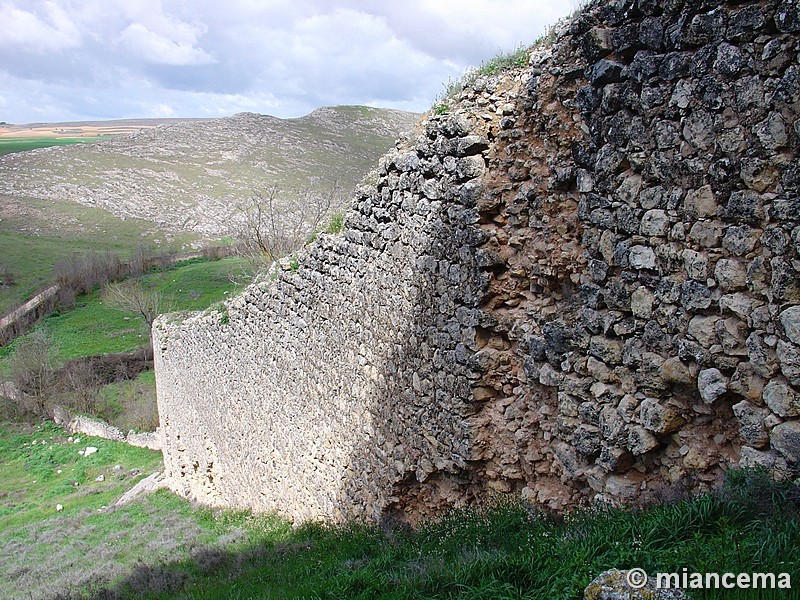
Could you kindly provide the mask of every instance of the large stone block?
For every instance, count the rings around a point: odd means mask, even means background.
[[[717,368],[711,368],[700,371],[697,381],[698,390],[703,401],[708,404],[712,404],[722,395],[727,392],[728,386],[728,378],[723,375]]]
[[[656,399],[649,398],[643,401],[640,405],[640,418],[643,426],[647,429],[657,434],[664,434],[676,431],[685,423],[685,420],[678,411],[671,407],[662,404]]]
[[[795,468],[800,467],[800,421],[790,421],[780,424],[773,428],[770,437],[772,448],[776,450],[787,462],[790,466]]]
[[[732,406],[734,413],[739,422],[739,429],[742,440],[747,444],[755,448],[762,448],[769,444],[769,435],[764,422],[768,413],[765,409],[761,409],[744,400]]]

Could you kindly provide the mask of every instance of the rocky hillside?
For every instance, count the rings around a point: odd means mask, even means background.
[[[221,119],[175,123],[85,145],[49,148],[0,158],[0,210],[5,216],[31,212],[30,217],[58,223],[58,209],[42,205],[42,201],[72,201],[85,206],[102,208],[123,219],[137,218],[155,223],[159,229],[176,232],[192,231],[211,236],[226,234],[226,223],[233,207],[258,191],[276,183],[283,189],[316,186],[324,190],[336,182],[341,189],[350,190],[403,131],[410,129],[419,117],[413,113],[364,107],[321,108],[297,120],[247,113]]]

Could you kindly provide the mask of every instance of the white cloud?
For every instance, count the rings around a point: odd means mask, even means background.
[[[6,4],[0,5],[0,21],[3,27],[3,32],[0,38],[0,47],[17,48],[40,53],[77,47],[81,42],[81,37],[78,29],[64,10],[54,2],[45,2],[41,7],[40,11],[43,15],[20,9],[12,4]]]
[[[192,42],[188,41],[171,39],[152,31],[140,23],[133,23],[121,32],[119,39],[125,47],[139,57],[151,63],[177,66],[211,64],[216,60],[201,48],[196,47]]]
[[[175,110],[171,106],[162,103],[155,106],[148,112],[153,116],[162,118],[175,117]]]
[[[402,2],[376,2],[372,0],[79,0],[0,0],[0,20],[5,28],[0,40],[4,60],[0,64],[0,96],[15,99],[2,109],[0,120],[22,122],[42,119],[42,107],[52,111],[51,120],[150,116],[167,106],[178,116],[218,116],[244,110],[296,117],[324,104],[367,104],[425,111],[450,78],[458,78],[465,68],[523,43],[531,43],[547,26],[575,6],[575,0],[406,0]]]
[[[110,0],[118,15],[129,24],[118,32],[115,41],[121,44],[123,48],[148,63],[176,66],[188,66],[210,64],[216,62],[213,56],[201,47],[200,38],[208,32],[208,26],[194,14],[190,16],[180,14],[185,4],[181,2],[168,2],[166,9],[161,0]]]

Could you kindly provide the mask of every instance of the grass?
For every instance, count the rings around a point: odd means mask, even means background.
[[[325,230],[326,233],[333,234],[337,234],[342,232],[344,228],[344,215],[340,212],[336,212],[331,218]]]
[[[56,138],[50,137],[0,138],[0,156],[11,153],[28,151],[30,150],[55,146],[68,145],[79,143],[86,143],[108,138],[110,136],[86,136],[88,137],[68,138],[70,137]]]
[[[245,259],[237,257],[229,257],[214,261],[200,258],[181,262],[165,271],[146,276],[145,283],[156,287],[174,302],[174,310],[202,310],[214,303],[223,300],[236,290],[236,286],[231,282],[231,275],[246,267],[247,263]]]
[[[157,556],[165,560],[187,550],[181,546],[196,539],[204,541],[201,515],[187,517],[192,511],[188,504],[171,495],[163,495],[144,502],[114,510],[105,509],[142,478],[161,468],[161,453],[87,436],[70,439],[62,429],[51,423],[45,422],[35,426],[0,423],[0,586],[4,598],[51,597],[54,593],[72,586],[88,585],[99,573],[107,577],[132,570],[135,562]],[[85,457],[77,453],[89,446],[97,447],[98,452]],[[56,511],[59,503],[64,510]]]
[[[506,504],[487,511],[466,510],[454,512],[415,530],[399,529],[385,530],[376,526],[351,524],[336,526],[308,524],[291,531],[278,520],[248,522],[246,512],[230,519],[248,532],[249,544],[208,555],[151,567],[148,580],[174,581],[178,572],[185,583],[160,593],[142,594],[129,581],[116,588],[122,597],[173,598],[569,598],[577,600],[593,577],[609,568],[643,567],[651,573],[679,571],[684,567],[700,572],[790,572],[795,580],[800,575],[796,559],[800,544],[796,505],[782,500],[770,505],[753,505],[763,481],[753,480],[756,489],[743,488],[726,497],[705,496],[639,512],[610,509],[581,513],[565,519],[535,513],[518,504]],[[725,590],[696,593],[695,598],[753,598]],[[785,598],[785,592],[779,591],[759,598]]]
[[[158,454],[109,441],[84,438],[79,445],[68,441],[60,428],[46,422],[35,428],[0,424],[0,586],[7,598],[154,598],[211,599],[286,598],[558,598],[578,600],[587,584],[604,569],[641,567],[650,572],[788,572],[797,585],[800,572],[797,558],[800,547],[799,498],[797,484],[775,484],[758,472],[732,472],[724,492],[640,510],[602,509],[579,512],[564,518],[538,512],[512,501],[487,510],[457,510],[414,529],[351,523],[336,526],[308,523],[296,528],[276,515],[197,508],[163,490],[123,508],[102,509],[139,477],[128,474],[133,467],[145,474],[158,466]],[[694,599],[789,598],[784,591],[693,591]],[[76,451],[90,444],[100,448],[96,454],[82,458]],[[56,502],[64,505],[64,512],[55,512]]]
[[[455,80],[451,79],[445,84],[443,92],[435,99],[432,110],[436,115],[443,115],[449,112],[450,106],[465,89],[473,85],[478,78],[498,75],[506,71],[517,68],[521,68],[527,65],[532,47],[519,45],[514,51],[502,51],[476,68],[468,68],[461,77]]]
[[[530,53],[530,48],[523,46],[519,46],[514,50],[507,52],[498,53],[496,56],[482,64],[477,70],[477,76],[492,76],[514,68],[521,68],[527,66]]]
[[[93,294],[78,297],[76,309],[48,317],[39,327],[46,329],[55,343],[56,358],[62,360],[108,353],[123,352],[146,346],[150,338],[145,324],[136,314],[121,311],[106,304],[98,289]],[[229,257],[214,261],[203,259],[194,259],[177,263],[165,269],[152,272],[140,278],[145,287],[158,290],[164,295],[169,310],[201,310],[225,298],[236,289],[229,276],[245,265],[244,259]],[[0,360],[12,354],[15,343],[0,349]]]
[[[36,237],[0,230],[0,256],[2,256],[2,265],[8,267],[13,274],[16,281],[15,285],[7,287],[0,286],[0,312],[4,312],[20,304],[31,297],[38,291],[52,283],[53,268],[56,262],[73,253],[87,254],[94,251],[108,250],[123,253],[123,247],[113,243],[105,244],[84,240],[67,239],[47,236]]]
[[[198,237],[192,233],[173,239],[169,244],[165,244],[165,237],[154,231],[152,223],[134,219],[123,220],[102,209],[85,207],[73,202],[45,201],[24,198],[22,202],[29,212],[21,213],[15,209],[6,209],[0,203],[0,209],[5,213],[0,221],[0,266],[9,270],[14,275],[15,285],[0,287],[0,314],[24,302],[41,289],[52,283],[54,264],[73,253],[86,254],[93,252],[117,254],[128,257],[140,243],[158,245],[180,249]]]
[[[147,475],[158,469],[161,461],[159,453],[89,436],[79,436],[79,443],[67,441],[67,436],[62,429],[50,422],[34,426],[18,426],[0,422],[0,500],[0,516],[3,526],[1,539],[7,542],[9,530],[37,523],[54,515],[57,503],[63,506],[63,516],[67,517],[85,509],[96,510],[111,503],[139,478],[139,474],[131,475],[131,468]],[[99,448],[96,453],[86,457],[77,454],[88,446]],[[97,482],[96,478],[102,474],[104,482]],[[113,470],[114,465],[121,465],[121,469]]]
[[[587,3],[583,0],[574,11],[557,22],[547,27],[544,32],[529,45],[520,44],[513,50],[499,52],[493,57],[483,62],[477,67],[468,68],[458,79],[449,79],[440,95],[436,97],[430,110],[437,115],[444,115],[448,113],[452,105],[457,99],[461,92],[473,85],[478,78],[495,76],[509,70],[527,67],[532,50],[552,46],[556,38],[556,34],[559,24],[569,21],[577,14],[584,10]]]

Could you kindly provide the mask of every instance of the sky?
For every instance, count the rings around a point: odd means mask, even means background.
[[[550,25],[576,8],[578,0],[19,0],[0,0],[0,121],[19,123],[166,117],[219,117],[247,111],[287,118],[304,115],[321,106],[360,104],[421,112],[428,109],[450,79],[457,79],[468,67],[534,41]]]

